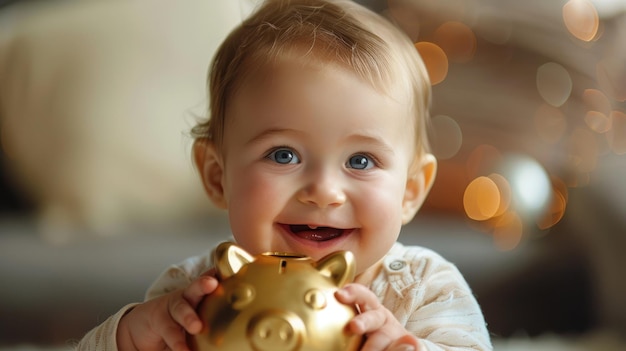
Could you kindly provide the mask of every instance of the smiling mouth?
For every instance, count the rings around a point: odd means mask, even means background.
[[[320,242],[325,241],[331,240],[339,237],[344,234],[345,230],[336,228],[319,226],[321,227],[314,227],[307,225],[288,225],[289,231],[295,235],[303,239]]]

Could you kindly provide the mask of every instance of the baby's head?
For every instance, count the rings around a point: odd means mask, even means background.
[[[218,50],[210,68],[209,84],[210,100],[210,118],[194,127],[192,133],[195,138],[207,138],[220,149],[223,141],[227,106],[238,89],[251,75],[267,73],[264,69],[284,59],[308,60],[320,64],[337,64],[349,70],[381,92],[391,94],[397,93],[406,94],[408,108],[414,117],[416,152],[428,152],[426,130],[431,98],[430,84],[425,67],[414,46],[404,34],[388,20],[350,0],[323,1],[313,0],[266,0],[262,6],[230,34]]]
[[[430,99],[430,86],[425,68],[413,44],[400,31],[384,18],[351,1],[291,0],[268,0],[229,35],[217,52],[210,70],[210,119],[194,128],[194,156],[207,193],[217,206],[228,209],[233,234],[240,245],[253,254],[269,251],[296,252],[318,259],[332,251],[351,250],[357,260],[357,273],[361,273],[380,259],[397,239],[401,226],[411,220],[423,202],[435,174],[436,162],[428,152],[426,129]]]

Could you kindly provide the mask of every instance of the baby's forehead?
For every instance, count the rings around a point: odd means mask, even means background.
[[[411,107],[411,102],[407,94],[399,95],[394,91],[390,92],[364,79],[350,67],[332,60],[316,59],[309,56],[305,59],[299,55],[290,55],[255,68],[254,72],[247,76],[233,96],[227,112],[227,120],[232,121],[233,116],[246,116],[254,118],[255,114],[265,108],[279,115],[290,115],[284,112],[294,108],[307,108],[309,101],[327,106],[328,112],[345,105],[344,115],[370,115],[372,110],[379,111],[376,115],[388,125],[399,122],[405,131],[410,131],[417,121]],[[378,106],[384,106],[383,110]]]
[[[403,76],[396,71],[392,71],[393,75],[385,76],[379,73],[373,74],[364,74],[361,67],[356,67],[342,60],[338,60],[322,48],[309,48],[302,45],[281,50],[279,54],[269,55],[262,58],[258,56],[253,59],[248,59],[240,73],[238,85],[230,98],[229,105],[243,89],[248,93],[256,94],[265,90],[280,76],[286,72],[299,76],[301,72],[311,72],[322,75],[335,75],[339,72],[346,73],[356,78],[357,81],[378,93],[392,100],[404,108],[407,116],[411,116],[414,121],[408,121],[413,125],[421,116],[416,115],[415,103],[413,94],[414,89],[410,87],[410,82]]]
[[[381,62],[373,62],[367,66],[355,64],[351,60],[339,57],[335,52],[322,45],[317,45],[313,43],[298,43],[294,45],[287,45],[283,48],[272,53],[260,52],[250,56],[243,65],[250,68],[241,70],[240,83],[242,85],[253,83],[266,82],[272,78],[276,72],[287,66],[316,71],[322,74],[328,74],[329,71],[338,70],[351,74],[364,84],[368,85],[379,93],[401,100],[405,103],[411,103],[407,93],[411,90],[403,74],[397,69],[392,67],[383,67]]]

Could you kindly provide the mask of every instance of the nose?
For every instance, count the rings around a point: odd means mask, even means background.
[[[302,203],[315,205],[320,208],[333,207],[339,206],[346,202],[346,195],[339,180],[335,177],[327,174],[321,174],[323,175],[311,177],[299,191],[297,195],[298,200]]]
[[[293,313],[280,310],[275,310],[271,311],[265,311],[254,317],[250,322],[248,329],[248,340],[255,350],[264,351],[294,351],[299,350],[304,337],[305,331],[304,325],[301,319]]]

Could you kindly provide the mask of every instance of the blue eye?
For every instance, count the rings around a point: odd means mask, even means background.
[[[282,164],[290,164],[301,163],[298,157],[291,149],[285,148],[276,149],[266,156],[267,158],[277,163]]]
[[[346,165],[349,168],[357,169],[361,170],[373,168],[374,164],[373,160],[368,157],[364,155],[353,155],[355,156],[351,156]]]

